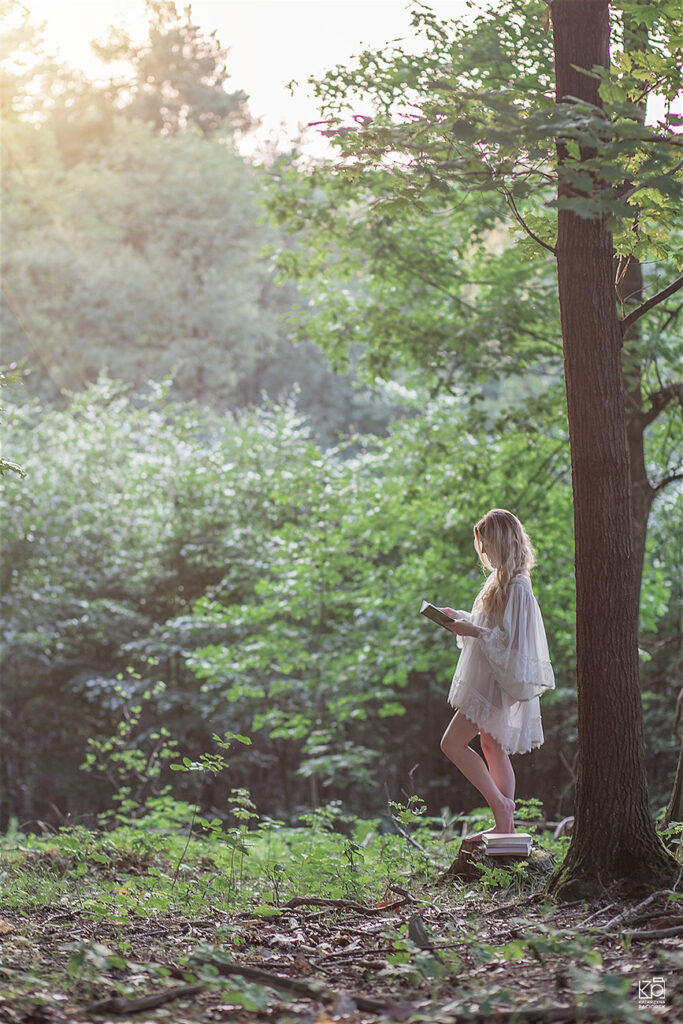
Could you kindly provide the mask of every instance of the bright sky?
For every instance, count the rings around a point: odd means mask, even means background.
[[[248,93],[251,115],[262,119],[262,127],[240,147],[246,153],[270,139],[279,137],[281,141],[298,135],[298,126],[317,119],[318,115],[314,102],[307,95],[306,79],[345,61],[366,46],[377,47],[394,38],[408,38],[412,35],[408,0],[196,0],[192,4],[193,19],[207,34],[216,28],[219,41],[231,51],[228,66],[231,76],[230,86]],[[109,72],[96,58],[88,45],[93,38],[102,38],[111,24],[124,22],[135,41],[145,39],[144,0],[23,0],[37,22],[45,22],[47,51],[59,51],[67,63],[84,69],[91,78],[106,76]],[[466,12],[465,0],[439,0],[428,4],[441,18],[458,17]],[[294,79],[301,83],[292,96],[285,86]],[[178,9],[184,9],[187,0],[176,0]],[[310,150],[325,151],[316,146],[306,147]]]

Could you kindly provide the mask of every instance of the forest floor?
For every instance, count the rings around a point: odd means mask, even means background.
[[[137,845],[129,835],[97,834],[76,830],[64,836],[0,843],[0,1021],[10,1024],[70,1024],[130,1020],[148,1022],[282,1022],[318,1024],[394,1021],[452,1022],[679,1021],[683,1019],[683,892],[666,890],[635,901],[608,889],[597,902],[553,903],[543,894],[543,877],[529,860],[482,867],[475,882],[445,874],[421,834],[418,852],[399,837],[371,835],[365,845],[312,827],[282,830],[249,857],[235,860],[235,843],[222,864],[209,844],[183,840],[180,849],[163,836]],[[534,850],[553,867],[559,860],[552,842],[539,839]],[[455,841],[438,853],[446,867],[459,847]]]

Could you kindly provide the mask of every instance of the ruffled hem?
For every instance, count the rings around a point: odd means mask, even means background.
[[[484,696],[473,690],[468,690],[460,697],[458,693],[461,687],[459,683],[455,683],[451,688],[448,699],[448,703],[498,742],[505,753],[510,754],[523,754],[538,748],[543,744],[542,728],[539,715],[537,722],[542,738],[535,742],[530,738],[523,737],[522,730],[512,730],[514,738],[502,735],[498,720],[500,712],[494,710]],[[528,722],[526,731],[531,731],[531,726],[536,723]]]

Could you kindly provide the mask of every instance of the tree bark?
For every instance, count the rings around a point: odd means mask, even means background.
[[[666,828],[673,822],[679,822],[683,821],[683,739],[680,746],[679,757],[674,782],[670,799],[662,823],[662,827]]]
[[[642,381],[642,368],[637,351],[640,333],[640,319],[629,324],[626,318],[626,329],[622,323],[624,345],[622,362],[627,398],[626,415],[632,490],[632,503],[635,581],[636,595],[640,598],[649,516],[657,491],[648,478],[644,447],[646,427],[656,419],[673,397],[673,388],[666,388],[650,398],[652,407],[646,412],[643,407]],[[617,299],[623,316],[627,317],[632,310],[640,308],[643,302],[643,275],[641,262],[631,255],[624,266],[618,265],[616,287]],[[683,744],[681,744],[673,789],[663,824],[667,827],[671,820],[681,821],[683,813]],[[638,20],[636,9],[632,20],[625,19],[623,44],[626,52],[643,50],[647,47],[649,27]],[[644,97],[638,104],[639,111],[638,120],[644,125],[646,114],[646,101]],[[681,706],[679,694],[678,713]]]
[[[637,321],[623,331],[623,345],[622,362],[627,400],[626,412],[632,492],[632,505],[635,578],[635,587],[639,602],[649,515],[656,492],[649,481],[645,462],[644,435],[647,423],[644,415],[641,383],[642,369],[638,356],[635,351],[640,334],[640,323]],[[643,300],[643,276],[641,262],[631,255],[624,266],[617,266],[616,295],[623,316],[640,306]],[[639,21],[637,17],[629,18],[625,17],[623,46],[626,53],[647,48],[649,31],[647,25]],[[642,99],[637,105],[639,122],[644,125],[646,114],[646,100]]]
[[[632,493],[632,513],[634,576],[635,593],[639,602],[649,516],[656,491],[650,483],[645,462],[644,437],[646,426],[641,385],[641,368],[639,358],[630,355],[629,346],[638,340],[640,331],[638,321],[623,334],[624,350],[622,364],[626,397],[626,421]],[[624,271],[617,283],[617,299],[626,308],[639,305],[642,300],[643,290],[642,266],[636,258],[630,258]]]
[[[677,699],[673,733],[676,738],[680,733],[681,742],[679,757],[672,793],[663,822],[665,828],[672,822],[678,822],[683,821],[683,702],[683,689],[681,689]]]
[[[630,890],[649,883],[661,884],[673,876],[677,866],[657,835],[648,807],[638,656],[638,608],[631,505],[632,500],[621,355],[622,340],[615,299],[613,247],[605,216],[582,218],[569,208],[558,210],[557,262],[571,453],[574,504],[577,617],[577,680],[579,751],[574,830],[565,862],[549,882],[549,891],[562,899],[592,895],[616,880]],[[600,107],[599,82],[578,70],[609,65],[609,12],[607,0],[552,0],[557,102],[573,96]],[[559,197],[577,195],[563,179],[560,165]],[[563,140],[558,140],[559,165],[568,155]],[[587,160],[595,153],[582,149],[582,157]]]

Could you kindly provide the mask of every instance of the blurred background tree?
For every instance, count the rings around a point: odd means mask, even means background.
[[[148,23],[148,40],[142,47],[135,46],[125,30],[112,28],[107,39],[93,44],[94,51],[105,62],[123,62],[133,73],[110,86],[117,106],[132,120],[149,124],[161,135],[176,134],[191,125],[196,126],[204,137],[215,136],[228,137],[237,130],[247,130],[251,123],[246,96],[242,91],[228,92],[228,51],[221,46],[215,31],[206,36],[192,20],[191,6],[180,15],[173,0],[146,0]]]
[[[259,401],[263,392],[278,398],[293,393],[327,442],[351,427],[385,429],[397,406],[354,384],[353,377],[332,374],[319,348],[309,342],[294,350],[281,317],[298,303],[295,285],[275,286],[273,261],[264,248],[290,244],[264,220],[263,199],[269,172],[240,158],[232,143],[235,130],[248,130],[245,95],[226,92],[226,54],[214,36],[205,39],[186,13],[181,19],[172,3],[150,3],[149,43],[137,48],[116,32],[97,49],[107,58],[126,61],[132,76],[97,86],[43,53],[40,31],[25,18],[3,36],[2,92],[6,123],[3,135],[3,299],[0,314],[5,362],[22,366],[27,391],[51,402],[60,402],[104,372],[138,387],[173,374],[173,396],[233,409]]]

